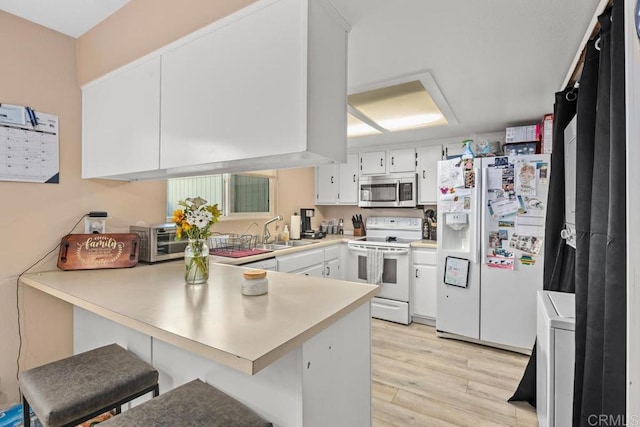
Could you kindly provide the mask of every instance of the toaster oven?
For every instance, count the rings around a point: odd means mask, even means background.
[[[140,238],[139,257],[139,261],[144,262],[152,263],[169,260],[183,258],[185,248],[188,242],[186,240],[176,241],[176,225],[172,223],[161,224],[146,226],[130,226],[130,232],[138,234]]]

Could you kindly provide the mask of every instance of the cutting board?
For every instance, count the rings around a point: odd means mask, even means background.
[[[139,244],[140,240],[138,235],[134,233],[123,233],[119,234],[70,234],[63,237],[61,241],[57,264],[58,268],[65,270],[84,270],[93,269],[126,268],[135,266],[138,262]]]

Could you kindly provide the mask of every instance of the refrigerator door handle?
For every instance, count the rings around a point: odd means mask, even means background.
[[[481,265],[485,264],[486,258],[486,242],[482,240],[487,238],[486,234],[485,225],[485,216],[487,212],[487,206],[488,202],[487,197],[487,192],[485,188],[487,181],[487,177],[488,173],[486,167],[482,167],[482,184],[481,197],[477,200],[480,200],[481,205],[478,210],[477,220],[479,224],[479,240],[477,248],[476,253],[479,253]]]

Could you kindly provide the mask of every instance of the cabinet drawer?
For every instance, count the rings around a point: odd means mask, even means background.
[[[324,249],[313,249],[315,250],[310,250],[293,254],[276,257],[277,263],[278,272],[290,272],[297,271],[319,264],[323,264],[324,260]]]
[[[340,246],[341,245],[333,245],[335,246],[326,247],[325,250],[324,259],[327,260],[335,259],[340,258],[341,251]]]
[[[419,251],[413,251],[413,264],[426,264],[437,265],[437,250],[421,250]]]

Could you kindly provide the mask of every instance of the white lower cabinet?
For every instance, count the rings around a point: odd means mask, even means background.
[[[319,267],[321,278],[322,274],[324,259],[324,249],[319,248],[317,249],[311,249],[286,255],[278,256],[276,257],[277,265],[277,271],[288,273],[302,273],[312,268]]]
[[[413,249],[412,254],[412,286],[413,290],[412,309],[414,322],[423,323],[434,325],[437,312],[437,251],[434,249]]]
[[[295,274],[315,277],[320,277],[320,278],[324,277],[324,264],[318,264],[300,271],[296,272],[295,273]]]
[[[341,265],[341,252],[342,254],[341,245],[333,245],[335,246],[326,247],[324,255],[324,278],[343,279]]]
[[[168,343],[162,340],[136,331],[74,306],[74,354],[114,342],[131,351],[155,367],[159,372],[159,385],[161,394],[197,378],[214,386],[246,405],[277,426],[287,427],[310,426],[365,426],[371,424],[371,313],[369,304],[364,304],[272,362],[255,374],[250,375],[183,348]],[[131,402],[133,406],[151,398],[145,395]]]
[[[311,249],[287,255],[276,257],[278,267],[277,271],[304,275],[318,277],[341,279],[341,262],[340,258],[341,252],[341,245],[335,245],[324,248]]]

